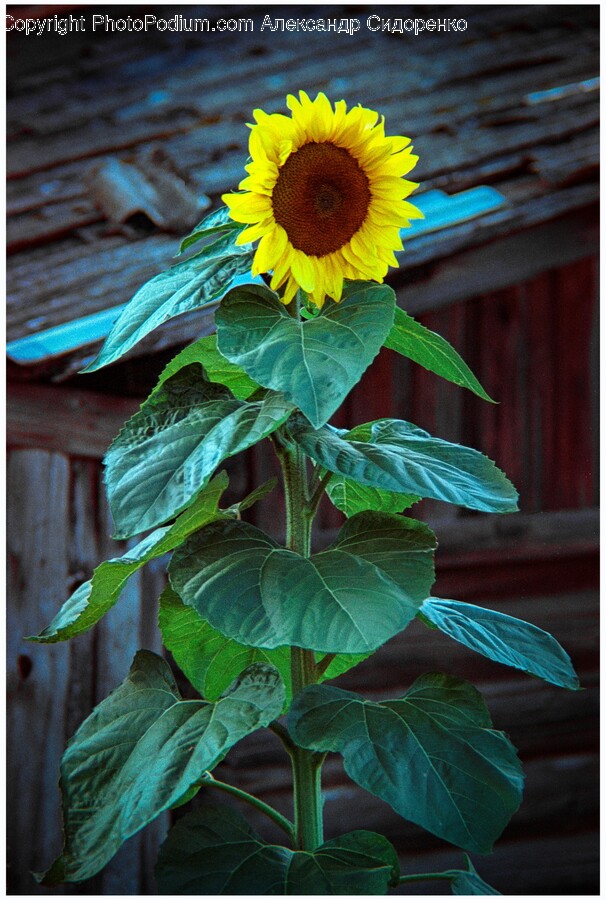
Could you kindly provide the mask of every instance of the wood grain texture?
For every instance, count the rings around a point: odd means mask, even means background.
[[[14,453],[8,461],[7,538],[9,620],[7,624],[7,723],[9,772],[7,779],[7,806],[10,811],[8,837],[9,891],[28,893],[34,886],[30,872],[44,870],[61,850],[60,812],[58,786],[59,763],[66,737],[66,708],[70,691],[70,648],[64,645],[48,648],[28,644],[22,638],[33,633],[54,615],[56,598],[66,593],[69,575],[69,461],[64,455],[37,450]]]
[[[95,629],[66,643],[48,646],[26,643],[24,636],[36,633],[50,621],[69,594],[91,574],[92,568],[104,559],[118,555],[126,548],[108,539],[109,519],[98,460],[69,457],[46,449],[12,449],[8,455],[8,576],[7,661],[8,807],[11,811],[7,830],[10,892],[30,894],[37,889],[30,872],[45,870],[62,849],[58,766],[66,743],[95,705],[105,698],[126,676],[136,650],[141,647],[161,651],[160,635],[156,627],[157,601],[165,580],[158,568],[132,579],[117,605]],[[142,885],[152,892],[154,859],[167,827],[167,817],[163,815],[141,835],[136,835],[102,873],[81,886],[56,889],[53,893],[138,894]]]
[[[118,398],[86,391],[72,391],[44,385],[12,383],[8,385],[7,400],[7,431],[9,444],[14,447],[26,447],[61,451],[72,456],[102,458],[126,420],[138,410],[140,403],[126,398]]]

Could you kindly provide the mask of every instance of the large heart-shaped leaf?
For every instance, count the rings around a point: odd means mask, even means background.
[[[371,487],[440,500],[483,511],[504,513],[517,510],[517,492],[503,473],[485,456],[473,449],[432,437],[426,432],[410,423],[392,419],[377,420],[346,432],[327,426],[316,431],[300,414],[287,424],[289,432],[305,453],[328,470]]]
[[[193,364],[182,369],[163,383],[159,391],[153,394],[126,424],[111,446],[105,458],[108,498],[119,538],[127,537],[163,523],[186,508],[223,460],[253,445],[272,432],[289,417],[292,407],[279,395],[271,393],[264,399],[249,403],[237,400],[224,387],[207,382],[199,365]]]
[[[160,895],[201,895],[367,895],[386,894],[388,887],[398,884],[399,864],[395,848],[382,836],[368,831],[356,831],[327,842],[312,852],[297,851],[263,841],[238,812],[226,807],[213,804],[192,812],[183,817],[171,831],[161,849],[156,871],[156,877]]]
[[[511,616],[462,602],[431,597],[424,601],[419,614],[420,618],[471,649],[497,662],[514,667],[556,685],[572,690],[579,690],[579,682],[568,654],[550,634],[531,624]]]
[[[261,568],[271,552],[280,548],[276,541],[250,524],[240,521],[222,523],[218,528],[208,527],[195,534],[175,552],[169,566],[170,582],[176,593],[204,619],[224,635],[249,646],[273,649],[290,642],[276,635],[261,599],[260,582]]]
[[[174,555],[169,568],[171,583],[183,601],[224,635],[249,646],[271,648],[290,644],[326,653],[362,654],[374,649],[407,626],[426,597],[434,577],[433,556],[436,540],[428,527],[416,521],[383,513],[367,512],[348,519],[334,545],[308,559],[280,547],[264,533],[243,522],[215,522],[191,537]]]
[[[255,662],[263,662],[273,665],[278,671],[286,688],[285,705],[289,706],[292,698],[291,677],[291,650],[286,645],[272,650],[247,646],[223,635],[198,615],[193,607],[185,605],[177,594],[168,585],[160,597],[159,621],[164,644],[194,687],[208,700],[216,700],[245,667]],[[364,660],[368,654],[336,654],[318,680],[335,678]]]
[[[128,579],[146,563],[167,553],[183,542],[191,533],[224,514],[218,510],[219,498],[228,485],[228,479],[226,473],[220,473],[201,492],[189,508],[179,516],[173,525],[157,529],[123,556],[103,562],[94,571],[92,578],[78,587],[51,622],[40,634],[28,639],[42,643],[52,643],[69,639],[88,630],[100,620],[118,600]]]
[[[419,323],[400,308],[396,308],[393,326],[383,345],[411,359],[430,371],[460,386],[467,388],[483,399],[493,402],[471,370],[453,347],[442,337]]]
[[[168,320],[184,313],[199,309],[217,302],[234,286],[252,278],[250,273],[253,255],[249,247],[228,246],[225,240],[220,239],[204,251],[176,265],[148,281],[138,290],[119,315],[98,355],[83,371],[88,372],[94,371],[119,359],[149,333]]]
[[[172,654],[175,660],[196,690],[208,700],[216,700],[231,683],[247,666],[257,662],[272,664],[279,672],[286,689],[286,701],[291,699],[290,648],[284,647],[268,650],[244,645],[224,636],[198,615],[193,607],[185,605],[177,594],[167,585],[160,598],[159,622],[164,645]]]
[[[124,841],[182,798],[203,773],[216,765],[234,743],[278,716],[283,706],[284,689],[275,668],[258,664],[250,667],[217,703],[181,700],[169,666],[162,658],[148,651],[138,651],[126,681],[97,707],[72,738],[62,759],[61,770],[65,839],[64,853],[44,876],[43,884],[52,885],[65,881],[81,881],[97,873],[112,857]]]
[[[433,674],[420,677],[402,699],[377,703],[368,701],[356,694],[325,686],[309,687],[296,697],[289,715],[289,728],[294,739],[300,746],[319,751],[337,751],[343,755],[345,769],[352,779],[371,793],[387,801],[399,814],[444,839],[471,851],[488,852],[521,802],[523,776],[515,750],[505,735],[492,729],[489,714],[479,693],[468,683],[440,674]]]
[[[351,284],[342,303],[328,303],[316,317],[302,321],[293,318],[274,292],[260,286],[246,286],[230,292],[223,300],[216,314],[216,319],[219,351],[228,359],[243,368],[251,378],[267,388],[282,392],[317,427],[325,423],[340,405],[377,354],[392,325],[395,305],[393,290],[387,286],[359,282]]]

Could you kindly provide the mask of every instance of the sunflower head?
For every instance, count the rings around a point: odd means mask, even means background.
[[[400,229],[409,225],[412,218],[422,218],[422,213],[405,199],[418,185],[404,178],[416,164],[409,138],[385,136],[383,119],[377,112],[358,106],[348,110],[342,99],[333,106],[322,92],[312,101],[304,91],[286,98],[292,117],[255,110],[249,143],[250,161],[246,168],[248,175],[239,185],[240,192],[222,196],[234,220],[247,225],[237,240],[241,244],[259,240],[253,263],[253,274],[272,272],[271,288],[282,289],[282,301],[289,304],[300,287],[319,308],[327,295],[337,302],[341,299],[344,278],[383,281],[389,267],[399,265],[393,251],[402,249]]]

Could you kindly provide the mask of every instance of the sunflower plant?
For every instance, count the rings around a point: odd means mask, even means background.
[[[255,111],[250,133],[250,160],[244,180],[180,245],[184,259],[143,286],[125,308],[88,371],[112,363],[163,321],[184,312],[216,304],[216,331],[185,348],[165,368],[149,397],[118,434],[104,459],[107,491],[118,540],[146,535],[123,556],[102,563],[34,640],[44,643],[66,640],[89,629],[116,603],[128,579],[149,561],[170,554],[167,585],[160,598],[159,624],[165,645],[199,697],[183,700],[169,663],[152,651],[138,651],[126,680],[95,708],[67,745],[61,768],[65,845],[62,855],[40,879],[44,885],[83,881],[100,871],[127,839],[164,812],[189,802],[196,793],[214,796],[179,818],[162,846],[155,874],[162,894],[382,894],[404,882],[445,878],[455,894],[494,894],[465,855],[459,869],[401,876],[396,851],[385,837],[364,829],[324,838],[320,771],[327,753],[340,753],[348,777],[406,818],[469,853],[487,853],[521,802],[523,777],[516,751],[504,733],[495,730],[480,694],[465,681],[435,671],[418,678],[401,698],[372,700],[331,683],[417,619],[490,659],[572,690],[579,686],[568,655],[550,635],[526,622],[463,601],[431,597],[436,539],[428,525],[402,513],[422,497],[483,511],[506,514],[517,509],[517,492],[502,472],[478,451],[434,437],[409,422],[387,418],[339,430],[328,422],[383,346],[490,401],[489,397],[453,347],[397,307],[393,290],[382,282],[402,247],[400,233],[420,212],[406,199],[417,185],[405,179],[416,163],[408,137],[389,137],[377,112],[302,93],[286,98],[291,116]],[[260,728],[269,728],[282,743],[293,772],[292,817],[212,774],[234,743]],[[223,462],[267,439],[280,463],[286,510],[283,543],[245,521],[244,511],[275,488],[265,483],[235,505],[221,502],[228,483]],[[313,547],[313,519],[324,496],[344,514],[344,524],[330,547]],[[264,839],[234,807],[213,802],[222,791],[263,812],[283,833],[282,843]]]

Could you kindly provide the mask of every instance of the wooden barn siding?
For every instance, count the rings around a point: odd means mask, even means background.
[[[526,619],[552,632],[569,650],[586,691],[570,694],[498,667],[416,624],[342,679],[343,686],[376,697],[401,692],[420,673],[439,667],[472,680],[486,696],[496,727],[507,731],[520,751],[527,774],[526,800],[492,856],[475,860],[487,879],[505,893],[593,893],[596,887],[597,831],[597,634],[595,518],[595,453],[588,427],[593,415],[595,259],[539,275],[528,283],[462,302],[418,318],[453,342],[500,405],[491,406],[394,355],[383,353],[335,419],[343,426],[387,415],[407,418],[441,437],[474,445],[495,458],[520,488],[522,516],[514,517],[475,516],[448,505],[426,502],[418,509],[434,523],[443,548],[438,557],[437,595],[476,601]],[[99,561],[120,552],[107,537],[110,530],[97,459],[136,401],[92,395],[87,409],[86,392],[71,393],[69,388],[17,385],[9,392],[8,526],[9,544],[8,756],[9,892],[48,893],[35,886],[28,872],[43,869],[60,849],[58,766],[64,743],[91,709],[123,678],[137,647],[159,648],[155,604],[163,580],[159,565],[134,577],[117,607],[92,632],[64,645],[36,646],[20,639],[46,625],[67,595]],[[349,783],[336,756],[325,767],[327,834],[334,835],[344,828],[367,827],[385,832],[398,848],[407,872],[457,865],[461,856]],[[272,734],[260,733],[241,743],[222,765],[223,777],[247,789],[264,791],[269,800],[288,812],[290,776],[282,751]],[[153,862],[167,817],[127,844],[99,877],[63,893],[144,894],[153,892]],[[234,498],[274,472],[275,463],[263,447],[229,463]],[[259,524],[276,533],[281,498],[277,495],[253,513]],[[339,515],[326,504],[322,507],[318,543],[326,543],[340,523]]]
[[[37,632],[50,621],[61,603],[101,559],[120,554],[120,546],[108,539],[109,528],[107,506],[99,482],[99,462],[47,450],[13,448],[9,451],[7,474],[8,537],[7,748],[7,820],[8,890],[9,894],[82,893],[81,887],[52,890],[37,888],[30,872],[45,870],[62,848],[58,781],[59,763],[65,744],[95,704],[101,701],[126,675],[135,651],[141,646],[158,651],[161,646],[156,626],[155,598],[159,595],[164,575],[153,567],[131,580],[119,603],[94,630],[67,643],[45,646],[24,642],[23,637]],[[135,894],[151,891],[150,862],[167,825],[163,816],[116,857],[101,874],[83,887],[86,894]]]

